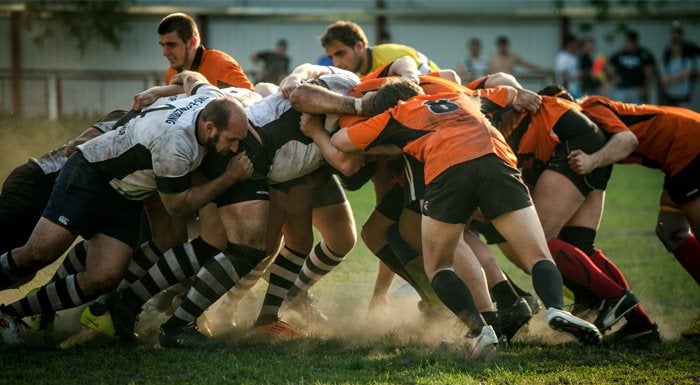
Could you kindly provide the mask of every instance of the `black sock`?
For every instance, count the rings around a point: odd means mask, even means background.
[[[518,297],[518,296],[513,287],[510,285],[508,280],[505,280],[498,283],[491,289],[491,293],[499,309],[500,308],[505,308],[510,306],[514,304]]]
[[[469,290],[462,280],[459,278],[453,270],[446,269],[438,272],[432,279],[431,284],[435,292],[442,302],[471,329],[481,330],[485,323],[474,303],[473,298]]]
[[[532,269],[532,281],[535,291],[542,301],[546,309],[552,307],[558,309],[563,309],[563,283],[561,274],[554,263],[548,260],[541,260],[534,265]]]

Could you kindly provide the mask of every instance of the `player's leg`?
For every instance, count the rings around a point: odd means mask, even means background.
[[[325,316],[310,302],[309,289],[341,263],[354,246],[357,238],[355,222],[350,205],[337,179],[331,175],[323,175],[323,170],[312,192],[313,208],[312,212],[313,224],[321,234],[321,241],[313,248],[292,287],[287,295],[290,307],[315,318],[319,321],[325,320]]]
[[[254,330],[261,335],[295,334],[291,326],[279,320],[279,312],[282,304],[302,268],[313,243],[311,204],[311,187],[304,178],[291,183],[271,186],[271,196],[270,225],[268,229],[270,236],[278,237],[284,233],[284,245],[277,255],[270,267],[269,283],[265,294],[260,312],[254,324]]]
[[[162,346],[171,347],[188,347],[207,345],[207,338],[196,330],[196,320],[203,312],[236,284],[243,277],[265,258],[266,252],[269,201],[257,199],[234,203],[220,208],[220,214],[230,243],[224,251],[205,263],[200,269],[181,306],[177,308],[172,316],[161,326],[159,337]],[[251,194],[255,197],[263,184],[250,190]]]

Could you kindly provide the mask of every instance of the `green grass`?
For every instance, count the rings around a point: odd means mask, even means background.
[[[75,311],[63,314],[61,318],[67,326],[53,334],[28,335],[25,347],[0,349],[0,384],[392,384],[601,384],[605,383],[700,384],[700,347],[697,341],[684,341],[679,338],[679,330],[700,312],[700,289],[664,248],[654,234],[659,193],[663,179],[660,172],[636,166],[616,166],[609,188],[603,222],[599,231],[597,244],[622,270],[647,311],[660,326],[664,343],[649,347],[639,347],[609,344],[593,347],[581,346],[552,332],[546,327],[541,312],[530,322],[528,334],[517,336],[515,342],[491,363],[467,363],[462,338],[464,331],[453,319],[436,323],[422,323],[415,308],[416,296],[392,296],[392,307],[398,316],[395,320],[366,322],[366,311],[376,273],[377,261],[360,242],[342,265],[312,289],[332,321],[324,328],[307,327],[311,337],[288,341],[268,342],[249,337],[246,332],[258,309],[254,305],[240,310],[239,326],[218,336],[226,344],[224,349],[183,351],[156,348],[154,335],[144,329],[149,317],[142,321],[143,342],[135,346],[126,346],[101,338],[67,349],[55,348],[57,342],[75,329]],[[39,120],[14,122],[0,118],[0,176],[5,177],[12,168],[71,138],[90,124],[90,119],[50,124]],[[373,208],[371,185],[349,195],[359,227]],[[518,283],[529,289],[530,279],[497,254],[501,265]],[[3,301],[20,296],[33,285],[0,294]],[[259,283],[253,290],[260,299],[265,287]],[[303,328],[296,318],[288,318],[291,323]],[[42,271],[39,280],[46,279],[50,273]],[[156,326],[160,320],[156,318],[149,321]],[[398,279],[394,287],[401,287]]]

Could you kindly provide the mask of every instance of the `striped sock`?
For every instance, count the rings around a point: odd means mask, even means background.
[[[226,251],[217,255],[203,265],[197,274],[193,284],[181,306],[176,309],[173,315],[162,327],[166,333],[179,333],[183,327],[194,321],[210,306],[229,290],[244,276],[266,256],[265,251],[241,245],[229,244]]]
[[[206,243],[200,237],[189,242],[175,247],[165,252],[160,260],[148,270],[144,276],[123,290],[122,297],[126,304],[133,309],[138,309],[153,296],[184,279],[194,276],[204,263],[220,253],[218,249]]]
[[[265,295],[260,313],[256,322],[257,325],[267,324],[277,320],[280,307],[284,299],[297,278],[306,258],[304,254],[292,250],[285,246],[276,257],[274,262],[270,268],[270,275],[268,288]]]
[[[301,294],[307,292],[314,284],[331,271],[344,260],[345,256],[337,254],[330,249],[324,241],[320,241],[314,248],[309,256],[306,260],[293,286],[288,293],[288,298],[292,300]]]
[[[70,275],[66,277],[55,281],[43,286],[37,291],[9,305],[4,305],[0,311],[13,316],[24,317],[42,313],[54,313],[60,310],[76,307],[94,299],[89,297],[84,296],[78,284],[77,275]]]

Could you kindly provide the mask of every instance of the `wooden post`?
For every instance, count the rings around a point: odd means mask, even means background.
[[[12,113],[17,117],[22,117],[22,79],[21,56],[21,36],[20,32],[21,24],[21,13],[16,11],[10,13],[10,68],[11,80],[10,78],[12,97]]]

